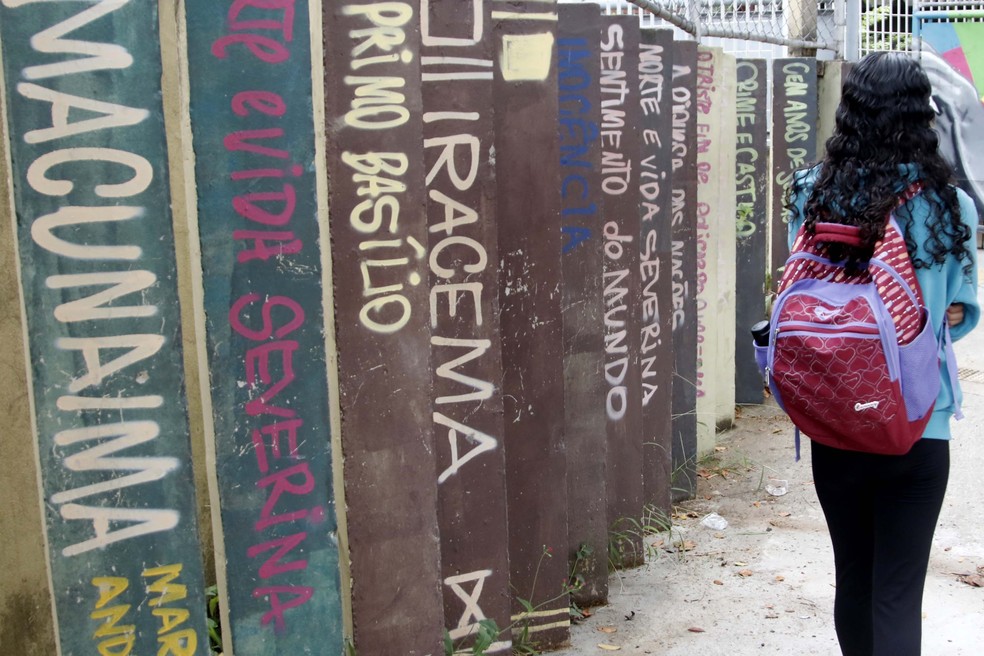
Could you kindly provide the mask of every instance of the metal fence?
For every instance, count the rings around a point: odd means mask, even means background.
[[[678,38],[693,38],[706,45],[721,47],[731,54],[769,59],[797,54],[814,54],[819,59],[856,59],[861,55],[880,50],[910,51],[920,49],[920,36],[926,26],[936,23],[984,22],[984,0],[962,1],[940,0],[586,0],[599,3],[606,14],[637,15],[643,27],[675,27]],[[579,2],[584,0],[559,0],[563,2]]]
[[[638,15],[644,27],[669,25],[703,44],[723,47],[726,51],[744,56],[772,58],[790,55],[792,50],[814,54],[821,59],[832,59],[843,54],[847,24],[846,15],[846,0],[601,0],[604,13]]]

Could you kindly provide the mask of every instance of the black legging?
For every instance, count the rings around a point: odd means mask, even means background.
[[[885,456],[845,451],[812,443],[813,475],[818,496],[826,518],[834,550],[836,574],[835,625],[843,656],[919,656],[921,647],[922,599],[932,540],[947,485],[949,469],[949,444],[947,440],[921,439],[905,456]]]

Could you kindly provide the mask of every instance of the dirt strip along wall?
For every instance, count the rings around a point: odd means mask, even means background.
[[[636,17],[616,16],[602,19],[600,91],[601,106],[602,190],[604,197],[604,242],[603,279],[605,346],[605,377],[608,387],[606,402],[608,525],[612,534],[614,566],[633,567],[643,563],[642,535],[635,529],[642,512],[643,498],[641,419],[642,403],[639,362],[641,306],[639,263],[641,224],[638,179],[640,144],[638,128],[641,114],[638,85],[639,26]]]
[[[33,409],[33,433],[20,434],[21,448],[40,461],[43,520],[58,651],[65,655],[108,651],[210,653],[201,604],[204,586],[186,399],[170,192],[167,171],[165,127],[160,91],[162,69],[156,5],[121,4],[81,8],[75,3],[7,3],[0,12],[15,231],[31,385],[26,399]],[[86,37],[100,44],[97,57],[77,58],[59,56],[80,52],[58,37],[85,24]],[[17,533],[7,525],[2,534]]]
[[[55,634],[43,531],[38,484],[39,467],[32,428],[32,415],[23,328],[23,312],[16,246],[16,225],[9,201],[11,185],[6,121],[0,121],[0,196],[5,204],[0,226],[0,308],[0,338],[5,346],[0,352],[0,367],[5,373],[5,384],[0,387],[0,406],[3,410],[5,436],[19,437],[0,439],[0,461],[5,464],[3,491],[9,502],[0,507],[0,591],[0,643],[11,652],[28,656],[48,656],[55,651]]]
[[[755,361],[750,330],[754,324],[767,318],[765,304],[766,293],[765,270],[762,265],[766,260],[769,208],[768,196],[769,172],[768,130],[765,107],[768,100],[767,64],[764,60],[739,59],[737,63],[736,118],[737,129],[736,138],[736,265],[735,378],[736,402],[740,404],[757,404],[763,402],[763,380]]]
[[[638,173],[641,208],[640,263],[642,313],[641,317],[640,370],[642,388],[643,498],[645,505],[644,517],[649,512],[669,513],[671,508],[672,440],[672,363],[673,359],[672,320],[673,311],[671,274],[672,270],[671,196],[672,190],[672,67],[673,41],[672,30],[646,30],[641,32],[638,66],[639,102],[642,112],[639,134],[641,138]]]
[[[494,151],[493,85],[493,45],[490,3],[475,0],[468,2],[423,3],[430,10],[421,16],[422,32],[421,61],[429,244],[431,353],[433,370],[434,429],[445,626],[456,650],[472,647],[482,619],[491,618],[502,629],[511,623],[508,550],[502,548],[507,534],[506,475],[503,436],[502,364],[500,343],[498,258],[495,166],[490,156]],[[509,653],[512,642],[506,634],[487,647],[485,653]]]
[[[568,548],[566,461],[564,456],[563,427],[564,419],[562,302],[559,145],[557,139],[558,103],[556,46],[557,6],[555,2],[495,0],[491,6],[496,46],[494,90],[495,106],[495,154],[498,194],[501,329],[509,530],[508,549],[514,594],[513,619],[528,625],[530,635],[537,644],[544,646],[563,644],[569,636],[569,598],[564,589],[568,574],[566,557],[551,557],[545,551],[564,553]],[[531,614],[520,598],[536,609]]]
[[[675,41],[673,53],[673,67],[672,160],[673,172],[671,206],[672,245],[673,343],[674,353],[673,372],[673,428],[671,493],[675,500],[692,497],[696,490],[697,432],[696,402],[697,398],[697,257],[697,200],[696,87],[697,45],[689,41]]]
[[[426,207],[419,49],[420,23],[415,4],[355,2],[324,6],[324,55],[330,215],[342,441],[352,584],[353,637],[360,654],[440,654],[444,622],[437,515],[438,502],[431,372],[427,246],[429,240]]]
[[[608,532],[606,478],[607,441],[599,438],[605,434],[606,415],[598,410],[604,406],[608,387],[604,377],[604,347],[602,287],[603,227],[603,198],[601,189],[600,92],[600,13],[596,5],[558,5],[560,16],[557,41],[559,104],[558,126],[562,236],[564,368],[564,434],[567,465],[568,506],[577,510],[568,514],[569,567],[581,586],[571,594],[573,601],[583,608],[608,603]]]
[[[772,276],[771,287],[775,291],[788,254],[787,229],[788,218],[784,208],[787,193],[792,183],[793,172],[813,164],[816,159],[817,126],[818,120],[817,89],[817,60],[804,58],[773,59],[772,152],[772,205],[770,271]]]
[[[311,63],[310,39],[291,36],[310,34],[307,4],[296,5],[291,12],[203,2],[186,3],[190,112],[197,185],[197,218],[201,247],[201,282],[206,339],[202,356],[207,362],[214,445],[212,465],[220,524],[225,608],[224,644],[239,656],[291,653],[337,655],[343,646],[338,543],[332,480],[330,409],[322,295],[322,261],[317,210],[312,77],[290,73]]]

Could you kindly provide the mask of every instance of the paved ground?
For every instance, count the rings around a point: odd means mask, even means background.
[[[610,603],[573,627],[571,647],[554,653],[558,656],[592,656],[608,653],[700,656],[770,654],[831,656],[839,654],[832,624],[833,563],[823,517],[813,489],[807,447],[802,462],[794,462],[791,425],[775,407],[743,407],[736,429],[723,436],[718,452],[702,463],[697,499],[676,509],[672,534],[652,538],[652,556],[646,566],[612,576]],[[923,652],[926,656],[976,656],[984,654],[984,588],[972,586],[960,577],[984,572],[984,415],[984,325],[956,345],[965,396],[965,420],[953,423],[951,481],[934,543],[924,603]],[[730,522],[724,530],[707,529],[700,520],[712,511]],[[787,493],[778,497],[766,491],[780,480],[787,481]]]

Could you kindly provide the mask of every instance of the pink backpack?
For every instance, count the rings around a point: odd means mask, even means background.
[[[826,243],[835,242],[860,246],[858,227],[818,222],[812,236],[801,227],[786,263],[770,322],[769,346],[756,348],[758,357],[765,359],[765,372],[774,397],[797,427],[796,450],[799,459],[799,430],[822,444],[848,450],[897,455],[905,454],[920,439],[932,412],[940,388],[939,365],[941,338],[950,354],[948,328],[938,331],[930,324],[915,272],[895,216],[889,215],[884,238],[878,242],[867,265],[852,271],[826,257]],[[904,194],[903,202],[922,190],[915,184]]]

